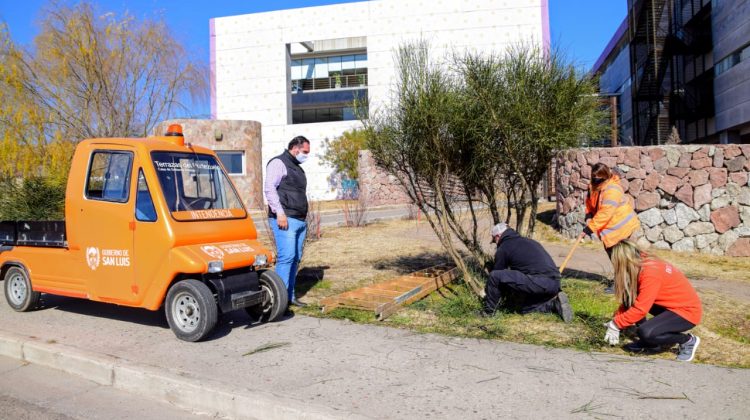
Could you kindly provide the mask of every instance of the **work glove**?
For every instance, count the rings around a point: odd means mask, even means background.
[[[607,326],[607,331],[603,340],[612,346],[619,344],[619,340],[620,330],[614,322],[613,320],[612,320],[605,324],[606,328]]]
[[[594,233],[588,225],[584,227],[583,232],[586,236],[590,236]]]

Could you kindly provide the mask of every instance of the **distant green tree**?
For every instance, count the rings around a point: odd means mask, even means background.
[[[363,130],[359,129],[354,129],[345,132],[332,140],[326,139],[324,143],[324,147],[325,151],[321,157],[321,161],[333,167],[336,172],[343,175],[348,179],[353,180],[358,180],[358,157],[359,151],[365,148],[366,136]]]

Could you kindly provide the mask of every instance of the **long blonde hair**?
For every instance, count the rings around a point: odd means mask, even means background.
[[[616,299],[627,308],[633,305],[638,293],[638,279],[641,268],[645,262],[654,258],[640,250],[637,245],[627,239],[616,244],[612,250],[611,259],[614,269],[614,288]]]

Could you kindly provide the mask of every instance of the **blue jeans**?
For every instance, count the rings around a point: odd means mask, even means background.
[[[295,299],[295,290],[296,276],[299,262],[302,256],[304,243],[307,231],[306,222],[301,220],[288,217],[288,227],[285,231],[279,228],[276,218],[269,218],[269,223],[273,232],[277,249],[277,259],[275,267],[276,273],[280,276],[287,288],[288,296],[290,302]]]

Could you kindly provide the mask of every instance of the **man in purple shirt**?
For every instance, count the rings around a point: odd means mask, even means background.
[[[308,209],[306,190],[307,183],[305,173],[300,165],[308,159],[310,151],[310,141],[302,136],[297,136],[289,142],[288,147],[282,154],[270,160],[267,165],[264,191],[268,207],[269,223],[273,232],[277,250],[276,272],[282,279],[286,285],[290,304],[301,307],[307,305],[295,299],[295,286],[297,269],[302,256],[303,247],[307,231],[306,220]]]

